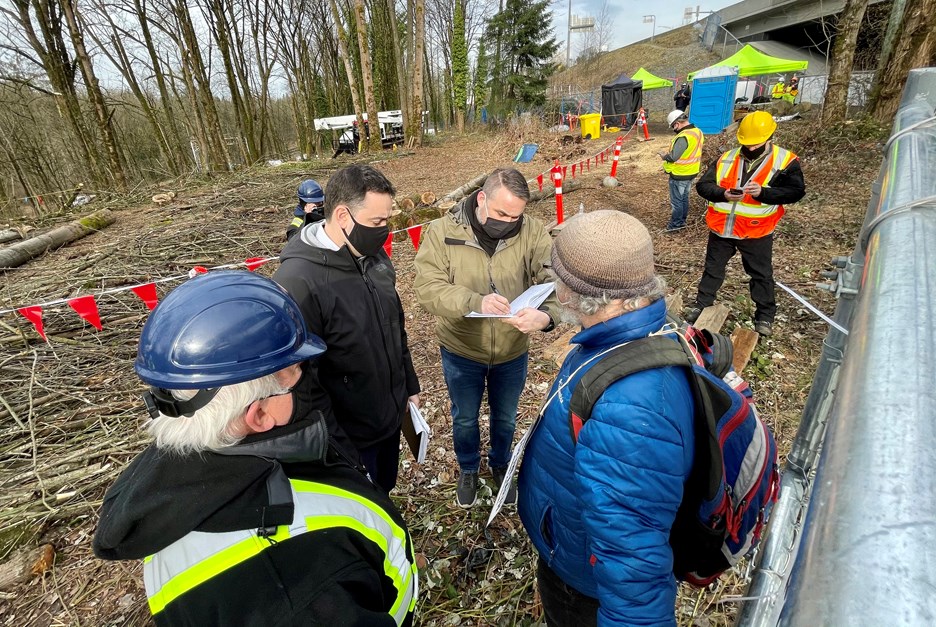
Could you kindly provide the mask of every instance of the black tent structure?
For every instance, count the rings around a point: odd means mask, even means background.
[[[633,80],[625,73],[609,83],[602,86],[602,115],[606,125],[611,126],[630,127],[636,121],[637,113],[642,104],[642,93],[643,83],[639,80]]]

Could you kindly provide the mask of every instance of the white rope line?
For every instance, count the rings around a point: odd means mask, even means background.
[[[849,334],[848,330],[837,323],[809,302],[803,297],[787,286],[779,281],[775,281],[776,285],[780,287],[794,297],[795,299],[828,324],[845,335]]]

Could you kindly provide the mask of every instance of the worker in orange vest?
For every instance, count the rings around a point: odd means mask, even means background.
[[[776,312],[772,262],[773,231],[785,211],[784,206],[799,201],[805,194],[805,184],[798,156],[770,141],[778,125],[767,111],[755,111],[745,116],[739,125],[737,136],[740,147],[727,151],[711,164],[696,186],[698,193],[709,202],[705,219],[710,230],[707,246],[704,273],[699,283],[696,304],[685,313],[688,322],[694,322],[704,308],[714,304],[716,295],[724,280],[727,263],[736,251],[740,252],[743,268],[750,278],[750,294],[756,306],[754,318],[755,331],[764,336],[770,336]]]

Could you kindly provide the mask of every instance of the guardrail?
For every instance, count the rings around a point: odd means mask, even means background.
[[[879,176],[875,183],[858,244],[850,257],[837,259],[829,287],[840,297],[834,320],[849,330],[848,336],[832,328],[824,341],[822,355],[782,479],[781,490],[737,624],[743,626],[933,625],[936,619],[936,362],[936,67],[910,71]]]

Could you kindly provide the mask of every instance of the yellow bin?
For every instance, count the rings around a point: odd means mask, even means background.
[[[597,113],[590,113],[588,114],[584,114],[579,117],[581,128],[582,137],[588,139],[596,139],[600,138],[600,125],[601,115]]]

